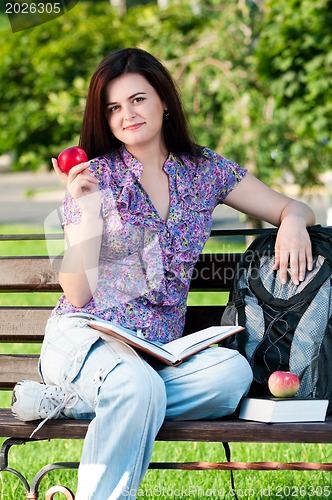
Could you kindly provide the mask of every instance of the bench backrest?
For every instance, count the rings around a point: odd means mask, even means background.
[[[44,235],[0,235],[0,293],[14,293],[5,305],[0,306],[0,389],[11,389],[17,381],[25,378],[39,380],[37,369],[39,346],[36,347],[35,354],[27,354],[26,344],[39,343],[43,340],[45,325],[53,306],[61,293],[56,266],[50,259],[45,250],[44,255],[30,256],[22,255],[23,242],[46,240]],[[222,253],[205,253],[201,255],[195,268],[190,288],[191,292],[203,291],[205,295],[214,292],[229,291],[235,267],[241,255],[240,253],[224,252]],[[219,301],[218,305],[192,305],[188,307],[185,330],[186,334],[211,325],[219,325],[222,308]],[[257,231],[245,230],[213,230],[211,238],[228,238],[241,237],[244,244],[244,235],[257,234]],[[46,296],[48,292],[53,292],[53,299],[50,305],[31,305],[30,294]],[[1,248],[6,242],[14,246],[9,255],[5,255]],[[47,239],[59,240],[62,235],[47,235]],[[21,300],[18,305],[13,305],[18,302],[12,299],[27,293]],[[212,304],[204,295],[205,303]],[[39,298],[39,304],[44,302]],[[5,345],[10,343],[10,349]]]

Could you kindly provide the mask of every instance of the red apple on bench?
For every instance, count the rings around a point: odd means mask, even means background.
[[[269,389],[273,396],[286,398],[295,396],[298,391],[300,386],[300,382],[299,378],[296,374],[289,371],[274,371],[270,376],[268,380],[268,385]]]
[[[67,148],[60,153],[58,157],[58,164],[60,168],[64,173],[68,174],[71,168],[80,163],[89,161],[87,155],[83,149],[77,146],[73,146]]]

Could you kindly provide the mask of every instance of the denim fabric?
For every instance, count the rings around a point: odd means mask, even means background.
[[[88,327],[89,318],[78,313],[51,317],[48,322],[40,359],[40,371],[45,383],[58,385],[67,391],[78,394],[78,403],[68,413],[68,417],[92,419],[85,439],[78,475],[78,488],[75,500],[109,500],[134,498],[149,464],[156,435],[165,418],[182,420],[199,419],[214,419],[233,413],[240,399],[249,389],[252,379],[251,369],[247,362],[237,351],[216,347],[205,349],[176,367],[161,365],[153,367],[129,346],[115,339],[106,340],[99,337],[98,332]]]

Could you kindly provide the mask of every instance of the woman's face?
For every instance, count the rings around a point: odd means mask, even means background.
[[[127,150],[133,154],[135,150],[154,146],[162,150],[164,149],[164,142],[162,130],[163,122],[163,114],[166,107],[155,90],[143,76],[137,73],[127,73],[111,81],[106,88],[106,115],[110,129],[114,136],[126,146]]]

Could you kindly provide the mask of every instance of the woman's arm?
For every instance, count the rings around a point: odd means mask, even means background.
[[[77,307],[83,307],[92,297],[97,285],[98,277],[98,266],[102,235],[103,221],[97,217],[83,215],[80,224],[70,224],[65,227],[65,251],[59,275],[59,281],[67,300]]]
[[[310,207],[303,203],[292,199],[273,190],[253,176],[249,172],[225,199],[225,204],[254,217],[265,221],[279,227],[275,248],[275,262],[274,269],[280,268],[280,276],[282,283],[286,283],[288,265],[290,265],[293,283],[297,284],[304,279],[306,269],[312,269],[312,252],[310,239],[306,227],[315,224],[315,216]]]
[[[98,277],[98,267],[103,227],[103,221],[99,218],[101,203],[101,195],[98,186],[98,182],[87,169],[89,163],[83,163],[74,167],[67,176],[59,170],[56,160],[52,160],[54,168],[60,177],[66,180],[68,190],[76,202],[81,212],[81,219],[79,224],[70,224],[65,227],[65,250],[59,275],[59,281],[67,300],[77,307],[83,307],[92,297],[97,285]]]

